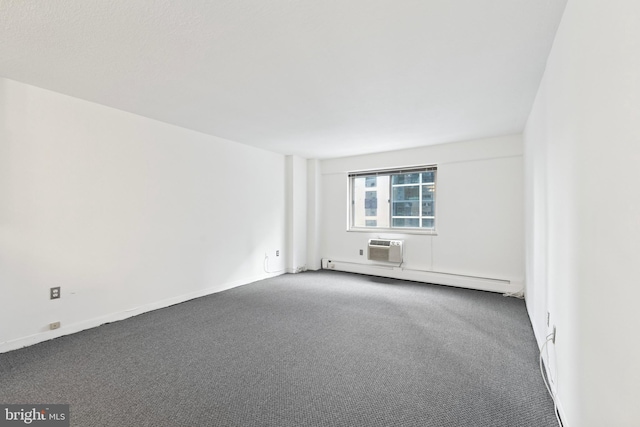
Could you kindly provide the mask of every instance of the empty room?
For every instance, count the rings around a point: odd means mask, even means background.
[[[638,304],[640,293],[640,159],[640,3],[636,0],[328,0],[39,1],[0,0],[0,426],[169,426],[640,427],[640,352]]]

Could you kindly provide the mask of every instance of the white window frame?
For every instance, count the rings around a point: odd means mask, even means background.
[[[366,232],[386,232],[412,234],[428,234],[433,235],[437,234],[438,216],[437,212],[439,204],[436,202],[437,198],[437,179],[438,181],[437,165],[426,165],[401,168],[359,171],[348,172],[348,218],[347,231]],[[389,198],[387,202],[388,218],[389,227],[379,227],[355,226],[355,211],[354,207],[355,203],[355,178],[369,177],[372,176],[389,176]],[[419,210],[418,216],[393,216],[393,187],[416,186],[418,185],[420,189]],[[434,214],[431,216],[422,216],[422,189],[424,184],[422,181],[422,174],[419,183],[397,184],[393,184],[392,175],[398,175],[412,173],[417,173],[430,172],[434,172],[433,189],[433,200],[435,205]],[[433,219],[434,223],[434,228],[414,227],[393,227],[393,218],[417,218],[421,224],[423,219]],[[380,210],[384,200],[378,200],[377,210]],[[375,188],[367,187],[365,191]]]

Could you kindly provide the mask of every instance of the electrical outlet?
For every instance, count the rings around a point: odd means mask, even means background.
[[[59,322],[54,322],[49,324],[50,330],[60,329],[61,323]]]
[[[280,253],[279,249],[278,251],[277,249],[275,253],[276,255],[276,257],[278,257]]]
[[[363,253],[363,249],[360,249],[359,252],[359,253],[362,257]]]
[[[61,295],[61,288],[59,287],[53,287],[51,288],[50,289],[50,299],[59,299]]]

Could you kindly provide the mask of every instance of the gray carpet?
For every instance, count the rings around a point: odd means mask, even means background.
[[[69,403],[72,426],[98,426],[332,426],[543,427],[556,425],[552,401],[547,395],[537,365],[537,349],[523,301],[491,293],[327,271],[280,276],[4,354],[0,354],[0,403]]]

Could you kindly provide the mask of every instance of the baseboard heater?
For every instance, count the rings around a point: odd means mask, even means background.
[[[450,286],[488,291],[502,293],[514,293],[522,291],[523,285],[521,282],[516,282],[508,280],[473,276],[450,273],[409,269],[390,264],[366,264],[326,258],[322,260],[322,268],[332,270],[384,277]]]

